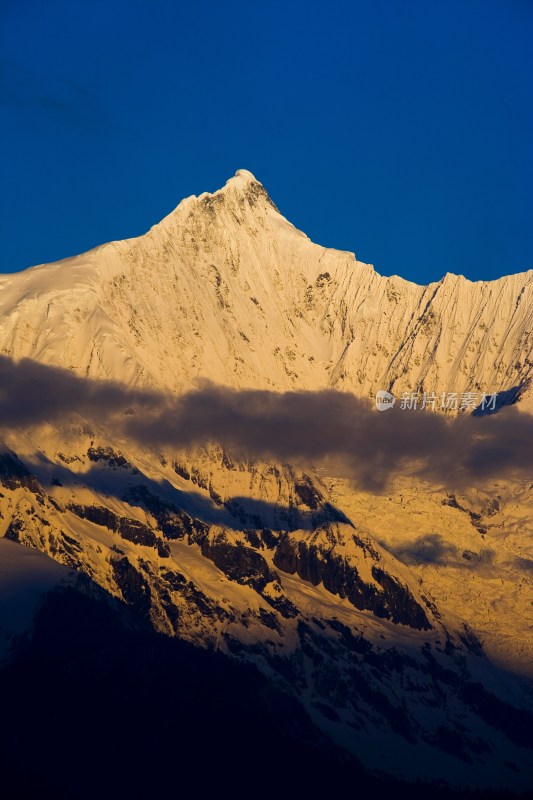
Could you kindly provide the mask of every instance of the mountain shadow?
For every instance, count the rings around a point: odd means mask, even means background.
[[[363,797],[378,791],[380,797],[425,799],[429,789],[434,800],[462,796],[435,786],[402,783],[369,775],[353,758],[337,750],[315,728],[301,706],[251,666],[242,665],[215,653],[126,624],[116,607],[70,588],[50,592],[36,617],[33,634],[10,663],[0,670],[2,721],[0,728],[2,788],[5,797],[103,798],[178,797],[184,792],[229,792],[236,797],[288,796],[291,792],[332,792]],[[491,794],[473,792],[469,798],[491,798]]]

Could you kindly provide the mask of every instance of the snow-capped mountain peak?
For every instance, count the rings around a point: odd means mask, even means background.
[[[378,389],[433,392],[506,391],[514,388],[526,407],[532,372],[530,333],[533,327],[533,272],[511,275],[492,282],[472,283],[452,273],[425,288],[396,277],[384,278],[349,253],[316,246],[279,213],[261,184],[247,171],[241,170],[220,191],[189,197],[143,237],[104,245],[72,259],[0,278],[0,352],[15,357],[27,357],[75,370],[79,374],[181,390],[200,377],[236,387],[252,386],[279,389],[336,387],[363,397],[373,396]]]

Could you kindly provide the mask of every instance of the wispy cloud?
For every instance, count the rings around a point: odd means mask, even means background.
[[[528,479],[532,476],[533,417],[510,407],[488,417],[463,416],[452,421],[433,413],[409,413],[393,409],[383,413],[375,412],[370,404],[349,394],[333,391],[279,393],[259,390],[237,390],[206,384],[179,396],[138,389],[129,389],[117,384],[82,379],[70,372],[27,360],[16,362],[0,356],[0,429],[64,421],[76,413],[89,421],[107,425],[110,431],[147,446],[184,448],[212,443],[219,443],[237,456],[310,464],[329,459],[334,468],[348,474],[361,486],[372,491],[382,491],[394,475],[409,473],[446,488],[457,488],[483,484],[495,478]]]

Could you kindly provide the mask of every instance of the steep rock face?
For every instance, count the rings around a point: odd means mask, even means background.
[[[0,535],[41,551],[83,574],[123,604],[140,624],[257,665],[262,673],[302,703],[316,725],[338,746],[349,750],[370,767],[410,777],[446,777],[450,771],[458,785],[468,780],[475,785],[522,785],[524,738],[519,743],[510,727],[503,729],[498,721],[503,708],[528,731],[528,697],[490,666],[471,632],[424,591],[408,569],[369,535],[348,522],[312,521],[317,506],[332,504],[325,484],[295,470],[286,473],[287,494],[307,504],[307,529],[290,529],[281,510],[270,515],[284,525],[253,527],[212,498],[212,484],[203,488],[175,470],[176,461],[147,459],[145,452],[112,447],[92,434],[87,442],[77,428],[72,439],[59,441],[57,432],[41,440],[47,449],[31,450],[31,440],[21,439],[22,452],[4,448],[0,505]],[[255,485],[255,465],[241,465],[238,474]],[[376,738],[388,741],[385,754],[367,746]],[[465,718],[474,734],[455,737]],[[427,752],[427,767],[421,771],[414,753]],[[471,518],[454,504],[440,507]]]
[[[354,556],[361,544],[357,537],[341,536],[335,537],[329,529],[317,531],[306,540],[289,535],[284,537],[275,551],[274,564],[289,574],[297,573],[302,579],[316,585],[322,583],[328,591],[348,600],[358,609],[371,611],[377,616],[418,629],[429,629],[431,625],[424,610],[404,583],[387,573],[379,563],[381,558],[372,545],[363,548],[366,580],[362,579],[356,565],[357,560]],[[350,547],[353,542],[357,548]],[[370,566],[367,560],[370,555]]]
[[[172,213],[141,238],[108,244],[69,260],[3,277],[0,299],[0,352],[18,358],[26,356],[75,370],[78,374],[182,390],[200,376],[229,386],[258,386],[277,389],[337,387],[368,397],[378,389],[444,391],[514,391],[528,403],[533,365],[531,351],[533,272],[517,274],[494,281],[473,283],[453,273],[424,288],[395,277],[384,278],[349,253],[318,247],[282,217],[251,173],[240,171],[220,191],[186,199]]]
[[[258,551],[251,547],[244,545],[241,541],[231,542],[224,531],[215,531],[213,535],[205,538],[202,544],[201,550],[203,555],[208,558],[230,579],[251,587],[260,593],[270,583],[279,579],[278,575],[271,569],[266,561]]]
[[[84,506],[73,503],[68,506],[68,510],[72,512],[82,519],[86,519],[98,525],[106,527],[115,532],[122,538],[131,542],[156,549],[160,557],[167,557],[171,554],[168,545],[155,534],[153,529],[138,520],[127,517],[121,517],[104,507],[98,506]]]
[[[321,584],[331,593],[348,599],[356,609],[371,611],[376,617],[422,629],[432,628],[423,610],[424,602],[419,594],[418,603],[406,584],[401,565],[369,539],[362,541],[350,523],[322,521],[319,526],[313,525],[313,515],[306,519],[309,530],[305,531],[287,527],[287,515],[277,514],[285,525],[277,528],[238,526],[242,519],[241,508],[232,517],[224,507],[227,525],[213,524],[201,519],[206,507],[198,504],[196,512],[186,513],[178,504],[183,496],[175,489],[164,497],[157,483],[151,483],[133,463],[134,458],[114,451],[112,459],[99,460],[101,474],[98,483],[104,485],[112,478],[118,490],[113,509],[99,502],[78,502],[76,496],[86,497],[90,487],[84,484],[84,466],[93,463],[94,447],[89,447],[86,456],[78,459],[79,471],[69,489],[48,474],[48,488],[30,471],[13,451],[5,450],[1,480],[6,492],[2,505],[3,535],[12,541],[40,549],[67,565],[76,567],[151,618],[154,626],[164,631],[174,630],[175,615],[168,591],[181,593],[187,582],[184,578],[173,585],[164,577],[173,571],[173,543],[180,544],[182,555],[189,548],[214,564],[229,581],[249,588],[285,618],[297,616],[298,608],[283,591],[276,567],[288,574],[298,573],[303,580],[315,585]],[[328,501],[309,477],[304,480],[291,470],[294,486],[302,486],[300,493],[312,507]],[[66,482],[66,471],[63,467],[62,478]],[[239,616],[244,609],[234,611]]]
[[[265,526],[280,529],[295,530],[301,528],[314,528],[328,521],[347,521],[342,511],[332,505],[327,489],[316,474],[310,474],[289,464],[254,461],[232,457],[223,447],[213,445],[208,449],[199,446],[196,450],[177,454],[172,463],[175,473],[186,482],[189,491],[205,490],[222,515],[223,509],[247,528],[259,528]]]

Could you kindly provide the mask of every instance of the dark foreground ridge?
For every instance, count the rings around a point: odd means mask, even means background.
[[[221,655],[143,629],[118,607],[70,588],[51,592],[37,615],[32,639],[21,643],[14,659],[0,670],[2,793],[5,798],[108,798],[177,797],[194,789],[201,795],[223,789],[236,797],[285,797],[294,792],[358,797],[372,796],[416,800],[431,795],[432,800],[455,797],[490,798],[488,793],[463,794],[421,785],[411,785],[370,777],[355,760],[335,750],[316,729],[299,704],[268,681],[254,667],[241,665]]]

